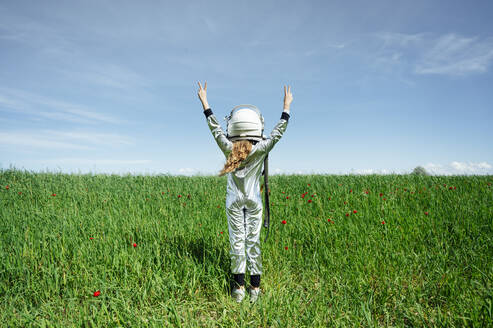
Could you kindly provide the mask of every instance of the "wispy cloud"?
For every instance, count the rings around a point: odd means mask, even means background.
[[[0,85],[0,111],[12,112],[24,114],[32,117],[89,124],[98,123],[121,123],[122,121],[110,115],[94,111],[83,105],[73,103],[50,98],[15,89],[2,87]]]
[[[438,75],[463,76],[479,73],[485,73],[493,60],[493,38],[488,38],[482,39],[476,36],[468,37],[455,34],[447,34],[438,36],[427,33],[415,34],[394,33],[386,32],[373,35],[380,41],[380,43],[374,56],[376,64],[387,69],[390,67],[404,66],[412,73],[423,75],[434,74]]]
[[[88,142],[92,144],[113,146],[117,146],[121,145],[126,146],[135,144],[135,140],[130,137],[117,134],[104,133],[88,131],[64,131],[44,130],[44,132],[56,138],[65,139],[69,139],[76,140],[82,142]]]
[[[97,165],[106,165],[110,166],[114,165],[118,166],[119,165],[141,165],[148,164],[152,162],[151,160],[143,159],[138,160],[128,159],[101,159],[79,158],[58,158],[54,159],[45,159],[35,160],[36,162],[49,164],[64,165],[78,165],[81,167],[85,167]]]
[[[477,37],[468,38],[453,34],[449,34],[440,37],[434,41],[434,45],[428,50],[424,52],[416,66],[415,71],[418,74],[433,74],[456,75],[465,75],[475,73],[483,73],[487,71],[493,58],[493,38],[481,40]]]
[[[79,82],[83,82],[89,85],[92,85],[123,90],[135,91],[137,89],[142,89],[150,86],[151,82],[139,74],[127,68],[113,64],[106,64],[96,67],[91,64],[81,62],[78,66],[83,68],[83,70],[65,69],[57,69],[60,73],[71,80]]]
[[[375,37],[383,41],[381,45],[382,48],[389,47],[393,47],[396,45],[405,47],[406,46],[417,44],[423,41],[426,35],[422,33],[418,34],[406,34],[402,33],[384,32],[379,33],[375,33]]]
[[[305,56],[307,56],[322,55],[328,53],[329,51],[340,50],[344,49],[347,45],[343,43],[328,43],[318,47],[307,50],[304,53]]]
[[[18,151],[18,147],[24,148],[27,147],[31,149],[37,149],[41,148],[46,149],[92,149],[91,147],[70,142],[63,141],[57,140],[48,136],[41,135],[33,133],[13,132],[5,133],[7,132],[0,132],[0,146],[14,146]]]
[[[134,139],[129,137],[116,134],[103,133],[88,131],[65,131],[43,130],[41,131],[22,131],[0,132],[0,146],[9,146],[26,148],[31,149],[86,149],[84,150],[101,148],[103,146],[109,146],[113,147],[135,145]]]
[[[0,5],[0,21],[4,24],[0,24],[0,43],[19,43],[31,48],[33,53],[45,55],[50,58],[56,60],[56,65],[50,69],[52,73],[58,74],[74,83],[83,83],[87,85],[133,91],[137,89],[142,93],[151,83],[148,79],[127,67],[113,63],[112,59],[103,60],[94,56],[93,52],[88,54],[88,48],[83,45],[88,41],[83,37],[91,32],[95,42],[105,46],[108,38],[114,39],[117,35],[121,38],[128,35],[121,32],[121,27],[99,28],[88,26],[82,22],[66,24],[60,29],[60,19],[47,20],[43,21],[10,11]],[[53,13],[54,17],[60,18],[60,13]],[[149,28],[148,35],[153,31]],[[141,31],[142,37],[146,31]]]
[[[0,5],[0,20],[2,23],[0,26],[0,41],[21,43],[40,53],[59,54],[67,55],[73,52],[74,44],[70,35],[65,29],[61,29],[29,18],[23,15],[14,12]]]

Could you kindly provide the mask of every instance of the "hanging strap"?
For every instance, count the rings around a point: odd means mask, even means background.
[[[268,175],[268,155],[267,155],[264,160],[264,169],[263,173],[264,177],[265,199],[266,210],[264,213],[264,227],[267,228],[266,236],[264,241],[265,243],[267,239],[269,234],[270,216],[270,207],[269,196]]]

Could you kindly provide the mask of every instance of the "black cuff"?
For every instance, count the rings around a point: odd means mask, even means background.
[[[282,112],[281,119],[286,119],[284,120],[289,121],[290,115],[286,112]]]
[[[233,277],[234,281],[237,285],[238,286],[244,286],[245,284],[245,275],[244,273],[242,274],[233,274]]]
[[[209,108],[205,110],[204,113],[205,117],[207,118],[211,115],[213,114],[211,109]]]

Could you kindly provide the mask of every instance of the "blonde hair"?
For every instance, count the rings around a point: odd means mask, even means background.
[[[252,142],[248,140],[241,140],[233,142],[232,150],[227,159],[223,169],[220,171],[219,176],[223,176],[225,174],[233,171],[239,167],[243,160],[245,160],[251,151],[252,147]]]

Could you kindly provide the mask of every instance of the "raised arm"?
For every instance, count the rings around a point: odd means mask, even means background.
[[[204,114],[207,120],[208,125],[215,140],[221,150],[226,157],[231,152],[232,146],[232,141],[228,140],[223,131],[217,119],[213,114],[208,103],[207,98],[207,82],[204,83],[204,89],[199,81],[199,88],[198,95],[204,110]]]
[[[260,142],[259,148],[263,151],[267,153],[271,151],[275,144],[280,140],[284,133],[287,127],[290,116],[290,106],[293,99],[291,92],[290,86],[284,86],[284,105],[282,114],[280,120],[276,125],[272,131],[269,138]]]

